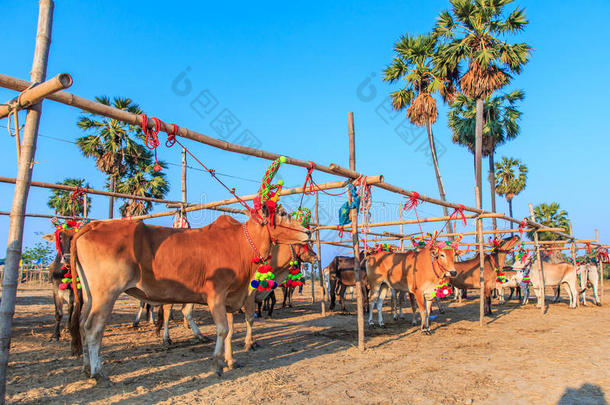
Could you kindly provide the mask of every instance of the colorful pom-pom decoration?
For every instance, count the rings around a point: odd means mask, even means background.
[[[448,282],[442,282],[435,287],[435,296],[439,298],[444,298],[451,295],[452,293],[452,289]]]

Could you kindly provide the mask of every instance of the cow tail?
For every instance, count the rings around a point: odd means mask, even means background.
[[[74,294],[74,307],[70,321],[71,349],[74,356],[81,355],[83,350],[80,329],[80,312],[81,314],[83,300],[82,295],[82,289],[78,289],[77,276],[79,277],[82,273],[78,257],[76,245],[76,240],[77,236],[72,240],[70,265],[72,270],[72,290]]]
[[[157,336],[160,336],[160,332],[164,324],[164,307],[163,305],[159,305],[158,313],[156,322],[155,323],[155,329]]]

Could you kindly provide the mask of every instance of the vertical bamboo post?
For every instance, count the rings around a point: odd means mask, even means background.
[[[363,305],[362,286],[360,278],[360,260],[358,228],[358,207],[350,210],[352,225],[351,229],[354,254],[354,267],[356,283],[357,307],[358,341],[358,347],[360,351],[364,351],[365,347],[364,342],[364,320]],[[351,111],[348,115],[349,156],[349,160],[350,170],[355,171],[355,135],[353,114]],[[351,192],[347,194],[351,196]]]
[[[576,249],[574,241],[574,239],[572,239],[572,241],[570,249],[571,256],[574,267],[575,269],[577,265],[576,258]],[[571,221],[568,222],[569,226],[569,233],[573,238],[573,230]],[[580,294],[579,294],[574,298],[577,300],[577,304],[578,303],[580,299]],[[579,291],[581,286],[577,286],[577,290]],[[560,285],[556,288],[560,289]]]
[[[327,301],[326,288],[324,282],[324,277],[323,270],[321,264],[321,258],[322,256],[320,238],[320,230],[316,230],[316,239],[317,253],[318,259],[317,261],[320,280],[320,284],[322,288],[322,293],[321,310],[322,316],[326,316],[326,299]],[[319,197],[316,191],[315,198],[315,221],[319,227],[320,222],[319,217],[319,212],[318,208],[319,204]]]
[[[112,220],[114,213],[114,197],[110,195],[109,200],[109,211],[108,218]],[[113,176],[111,176],[110,181],[110,192],[115,192],[115,180]]]
[[[600,277],[599,301],[600,305],[603,303],[604,287],[604,264],[598,257],[598,269]],[[595,229],[595,238],[597,243],[599,243],[599,233],[598,229]]]
[[[480,326],[485,326],[484,315],[485,317],[485,288],[484,265],[485,256],[484,255],[483,219],[479,215],[476,220],[476,229],[477,235],[476,239],[480,261],[479,275],[480,285]],[[480,192],[479,188],[475,186],[475,197],[478,203],[480,200]]]
[[[399,204],[399,218],[401,222],[403,218],[403,205],[401,204]],[[403,252],[404,252],[404,239],[400,239],[400,251]],[[403,228],[403,224],[400,224],[400,234],[403,235],[404,235]]]
[[[18,280],[19,263],[22,247],[24,220],[34,161],[40,119],[42,108],[42,102],[30,107],[27,113],[20,158],[18,165],[18,173],[16,181],[10,219],[4,277],[2,285],[2,298],[0,302],[0,403],[5,403],[6,385],[6,374],[9,356],[12,322],[14,313]],[[48,57],[51,40],[53,13],[53,0],[39,0],[39,14],[35,50],[30,80],[32,82],[43,82],[46,78]]]
[[[83,218],[87,218],[88,214],[88,198],[86,193],[84,193],[83,195],[84,199],[83,197],[84,204],[83,209]]]
[[[187,178],[187,161],[186,150],[184,147],[182,150],[182,171],[181,175],[182,195],[182,202],[186,204],[187,198],[187,186],[186,182]]]
[[[311,284],[312,300],[312,304],[315,304],[315,291],[314,286],[315,282],[314,271],[314,265],[312,264],[310,264],[311,280]]]
[[[540,288],[541,305],[541,309],[543,316],[546,308],[545,299],[545,284],[543,268],[542,259],[539,242],[537,230],[534,230],[534,242],[536,251],[537,261],[536,259],[539,276],[540,283],[539,290]],[[528,203],[529,208],[531,220],[535,222],[535,217],[533,207],[531,203]]]

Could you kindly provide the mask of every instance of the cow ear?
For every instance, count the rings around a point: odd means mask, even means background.
[[[430,251],[432,256],[435,258],[437,258],[439,254],[439,248],[437,244],[436,243],[432,243],[430,247]]]
[[[42,236],[42,238],[50,242],[55,242],[55,234],[53,233],[49,234],[47,234]]]

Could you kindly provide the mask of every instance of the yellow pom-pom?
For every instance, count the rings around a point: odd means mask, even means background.
[[[286,163],[286,159],[287,160],[285,156],[282,156],[279,158],[281,163]]]
[[[280,179],[279,181],[278,179],[278,183],[281,187],[282,185],[283,187],[284,181]]]

